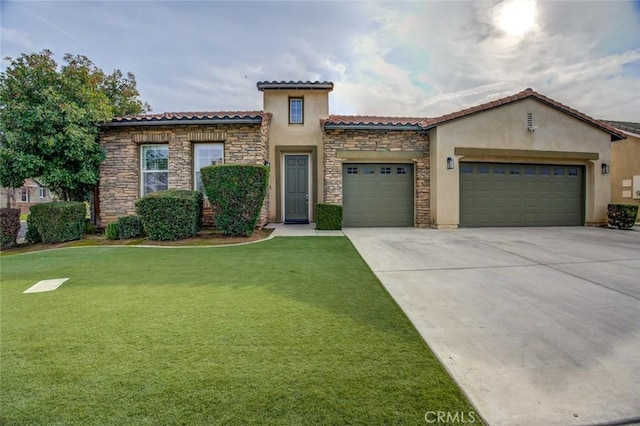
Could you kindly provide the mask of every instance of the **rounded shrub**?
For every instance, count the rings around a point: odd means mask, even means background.
[[[207,196],[214,212],[214,218],[217,228],[227,235],[234,236],[251,236],[257,224],[262,206],[266,195],[269,169],[261,165],[248,165],[226,164],[205,167],[201,169],[201,175]]]
[[[32,242],[38,242],[38,240],[47,243],[57,243],[81,239],[84,231],[86,213],[86,205],[81,202],[53,202],[47,203],[37,204],[30,207],[30,213],[28,219],[27,241]]]
[[[136,213],[141,219],[145,234],[152,240],[178,240],[194,236],[201,230],[203,197],[199,191],[171,189],[148,194],[136,202]]]
[[[141,217],[134,215],[128,216],[120,217],[117,222],[119,227],[119,239],[125,239],[136,238],[144,235],[144,229]]]
[[[609,226],[625,230],[629,230],[634,226],[638,216],[638,205],[610,204],[608,206],[608,220]]]
[[[116,240],[120,238],[120,226],[118,222],[114,222],[107,224],[105,231],[105,235],[107,239],[112,240]]]

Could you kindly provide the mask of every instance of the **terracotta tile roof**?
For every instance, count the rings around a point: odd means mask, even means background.
[[[599,120],[615,128],[623,131],[640,135],[640,123],[634,122],[608,121],[610,120]]]
[[[326,127],[327,125],[344,126],[365,126],[388,127],[411,126],[415,126],[422,127],[425,118],[413,117],[396,117],[374,116],[346,115],[331,115],[327,118],[321,120],[321,125]]]
[[[124,125],[129,124],[134,125],[139,124],[162,123],[166,122],[170,123],[181,122],[195,122],[207,120],[255,120],[259,122],[267,113],[260,111],[218,111],[216,112],[171,112],[155,114],[144,114],[115,117],[108,123],[104,123],[103,126],[118,125]]]
[[[313,90],[325,90],[332,91],[334,86],[333,82],[325,81],[262,81],[257,83],[258,90],[262,91],[266,89],[280,89]]]
[[[433,118],[403,117],[354,116],[342,115],[332,115],[325,119],[321,120],[321,125],[325,127],[342,126],[355,128],[374,127],[387,128],[414,127],[418,126],[425,129],[433,128],[440,124],[480,112],[512,103],[530,97],[534,98],[550,106],[568,114],[580,120],[596,127],[610,134],[613,140],[625,139],[624,134],[606,122],[597,120],[563,104],[527,88],[519,93],[479,105]]]
[[[476,113],[504,105],[527,98],[533,98],[570,115],[582,121],[592,125],[610,134],[613,141],[625,138],[624,134],[610,125],[602,121],[593,118],[581,112],[536,92],[530,88],[528,88],[518,93],[490,102],[465,109],[438,117],[425,119],[424,125],[429,128],[437,126],[439,124]]]

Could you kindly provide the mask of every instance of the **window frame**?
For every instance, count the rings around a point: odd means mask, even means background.
[[[193,188],[195,191],[199,191],[198,184],[200,169],[197,168],[199,157],[198,148],[211,147],[220,147],[222,151],[221,164],[225,164],[225,147],[223,142],[203,142],[201,143],[193,143]],[[202,193],[206,198],[204,187]],[[200,168],[205,167],[204,165]]]
[[[165,172],[167,175],[167,190],[169,187],[169,144],[144,144],[140,146],[140,152],[139,150],[140,158],[140,194],[142,198],[148,193],[145,193],[145,173],[154,173]],[[161,148],[165,148],[167,153],[167,169],[165,170],[156,169],[150,170],[145,170],[145,148],[152,148],[156,149]]]
[[[46,188],[40,187],[39,188],[39,198],[41,199],[45,199],[46,197]]]
[[[21,191],[21,202],[29,203],[31,200],[29,188],[23,187]]]
[[[288,100],[288,106],[289,114],[288,121],[289,119],[289,124],[300,125],[300,124],[304,124],[304,97],[298,96],[296,97],[289,97]],[[293,117],[292,114],[293,110],[292,106],[293,102],[297,102],[299,101],[300,103],[300,121],[293,121]]]

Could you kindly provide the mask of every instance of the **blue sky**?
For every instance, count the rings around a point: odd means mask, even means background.
[[[335,114],[436,116],[512,94],[528,87],[597,118],[640,121],[640,1],[566,1],[506,0],[391,2],[357,1],[352,2],[198,1],[0,1],[1,57],[50,49],[60,62],[64,53],[85,54],[108,73],[116,68],[135,73],[142,98],[150,103],[154,111],[247,110],[261,109],[261,95],[254,84],[263,80],[328,80],[336,83],[329,110]],[[5,69],[9,62],[3,60],[0,68]]]

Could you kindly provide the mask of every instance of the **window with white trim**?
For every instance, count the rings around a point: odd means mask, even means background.
[[[39,187],[39,198],[42,199],[46,198],[46,188]]]
[[[143,196],[150,193],[168,189],[168,145],[141,145],[141,173],[142,177],[141,194]]]
[[[30,202],[30,196],[29,189],[27,188],[22,188],[21,193],[21,201],[24,202]]]
[[[303,124],[303,98],[289,98],[289,124]]]
[[[198,144],[194,144],[194,189],[204,193],[204,188],[202,183],[200,169],[204,167],[224,163],[224,143],[200,143]]]

